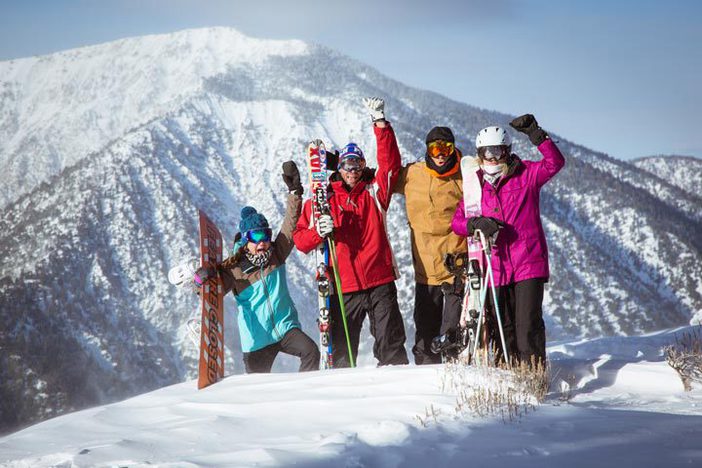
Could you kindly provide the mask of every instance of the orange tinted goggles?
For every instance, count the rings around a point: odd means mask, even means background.
[[[427,146],[428,154],[435,157],[441,155],[450,155],[454,150],[454,143],[449,142],[441,140],[431,141]]]

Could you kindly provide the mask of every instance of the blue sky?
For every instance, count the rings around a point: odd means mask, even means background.
[[[603,0],[437,0],[422,2],[395,0],[316,1],[152,0],[12,1],[0,0],[0,60],[35,55],[132,36],[170,32],[191,27],[232,26],[253,37],[302,39],[323,44],[369,64],[389,76],[410,85],[432,90],[463,102],[516,115],[531,111],[544,127],[578,143],[622,159],[666,153],[702,156],[702,137],[696,120],[702,99],[702,1]]]

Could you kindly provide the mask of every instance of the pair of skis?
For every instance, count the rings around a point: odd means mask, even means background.
[[[486,308],[487,293],[490,292],[499,334],[502,355],[509,366],[509,361],[503,327],[498,304],[491,263],[491,250],[495,240],[488,238],[478,229],[473,237],[468,239],[468,247],[467,260],[463,274],[465,279],[464,298],[462,313],[459,325],[466,335],[466,346],[468,350],[468,363],[476,362],[480,358],[479,349],[482,348],[482,364],[488,364],[490,350],[490,334],[487,327]]]
[[[346,338],[349,360],[351,367],[355,367],[346,320],[346,314],[338,268],[335,243],[331,234],[315,249],[316,279],[318,294],[318,323],[320,335],[319,341],[320,347],[320,369],[328,369],[333,368],[330,303],[331,287],[331,281],[329,269],[330,263],[334,274],[334,281]],[[312,140],[308,146],[308,162],[310,185],[310,190],[312,197],[312,217],[315,228],[321,215],[331,213],[329,202],[327,167],[327,152],[324,143],[320,140]]]
[[[500,338],[500,344],[505,362],[509,365],[509,358],[500,314],[491,262],[491,252],[496,236],[488,239],[479,229],[472,237],[468,237],[468,267],[465,274],[467,279],[464,291],[464,306],[459,325],[468,329],[469,345],[469,363],[478,358],[478,348],[482,343],[483,355],[483,364],[488,364],[489,344],[489,336],[486,320],[486,302],[488,291],[490,291]],[[477,173],[478,165],[475,159],[467,157],[461,159],[461,169],[463,182],[464,208],[466,219],[482,215],[482,187]]]

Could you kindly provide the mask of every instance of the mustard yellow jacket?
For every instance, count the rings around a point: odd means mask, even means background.
[[[453,283],[453,278],[443,264],[444,256],[448,253],[466,252],[467,248],[465,238],[461,238],[452,231],[451,224],[457,205],[463,199],[461,170],[445,177],[439,177],[427,167],[425,161],[408,164],[403,167],[393,190],[396,193],[404,195],[406,199],[406,211],[411,233],[412,254],[416,283],[430,285],[439,285],[443,282]]]

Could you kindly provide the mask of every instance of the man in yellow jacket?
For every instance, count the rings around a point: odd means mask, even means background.
[[[441,363],[441,356],[433,353],[430,348],[432,339],[457,326],[460,316],[463,290],[460,284],[454,284],[454,279],[444,266],[443,259],[447,253],[466,252],[466,241],[452,232],[451,223],[456,207],[463,196],[460,166],[461,153],[455,146],[453,131],[446,127],[434,127],[426,137],[427,149],[424,160],[408,164],[402,168],[393,192],[404,195],[406,199],[406,210],[411,232],[412,255],[416,281],[414,315],[416,331],[415,342],[412,350],[416,364]]]

